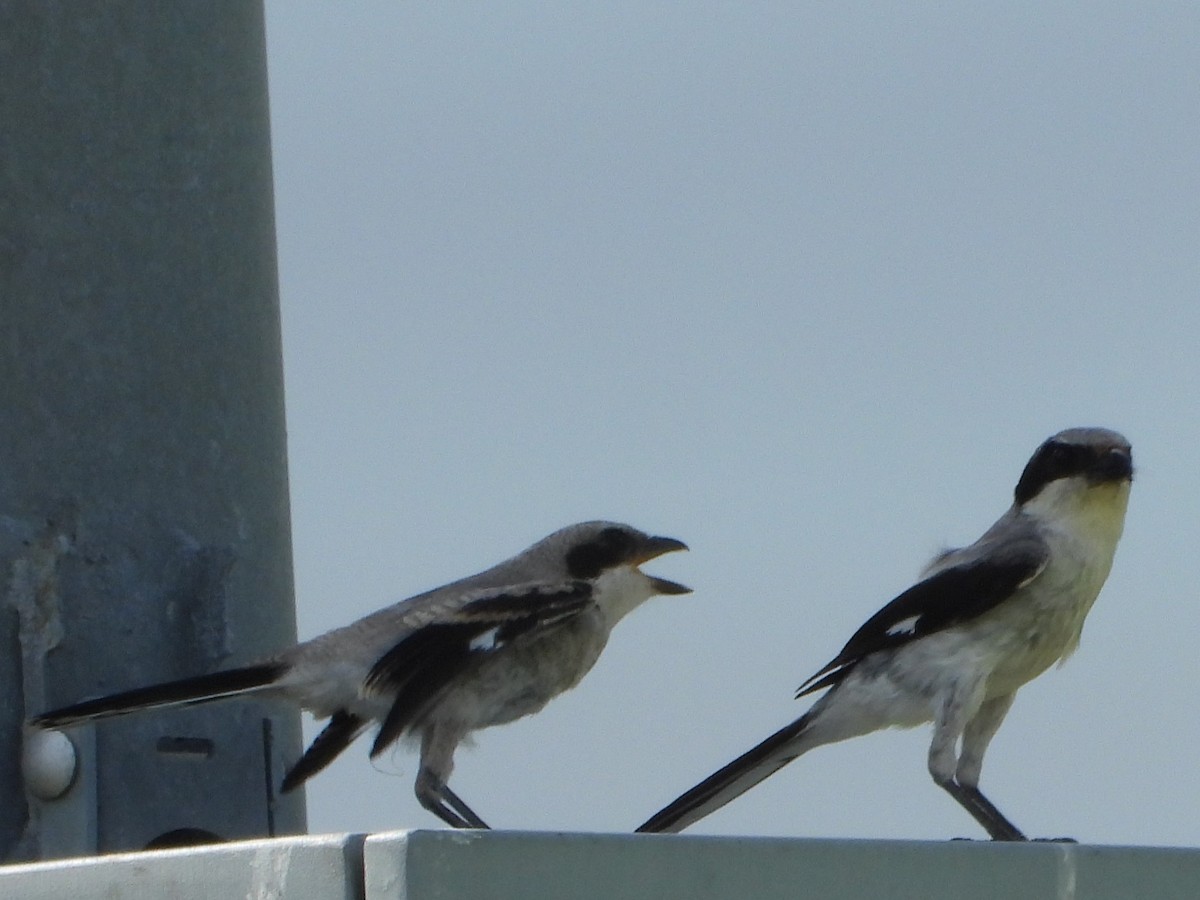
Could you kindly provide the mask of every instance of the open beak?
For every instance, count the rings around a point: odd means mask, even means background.
[[[687,594],[692,592],[691,588],[676,582],[654,576],[648,576],[657,594],[666,595],[674,595]]]
[[[669,537],[651,536],[644,543],[634,562],[637,566],[670,552],[689,550],[687,545],[680,541]],[[670,595],[677,595],[691,593],[692,589],[681,584],[655,576],[647,575],[657,594]]]

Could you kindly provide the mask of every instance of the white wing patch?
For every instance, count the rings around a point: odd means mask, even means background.
[[[915,633],[917,624],[922,616],[919,615],[913,615],[897,622],[887,629],[886,636],[895,636]]]
[[[468,648],[472,651],[490,651],[496,649],[497,645],[497,638],[499,626],[490,629],[478,635],[471,640]]]

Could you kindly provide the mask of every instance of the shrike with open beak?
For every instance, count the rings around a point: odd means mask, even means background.
[[[454,828],[488,828],[482,819],[447,786],[456,748],[471,732],[538,712],[555,696],[575,686],[596,662],[615,624],[654,594],[688,594],[689,587],[643,573],[638,566],[663,554],[688,548],[676,539],[652,536],[624,524],[595,521],[565,527],[511,558],[483,572],[408,599],[253,665],[151,686],[79,703],[38,716],[30,724],[40,728],[57,728],[147,709],[200,703],[243,694],[276,695],[330,722],[283,779],[282,791],[290,791],[326,766],[373,723],[380,723],[371,751],[373,758],[401,737],[420,740],[420,763],[414,792],[422,805]]]

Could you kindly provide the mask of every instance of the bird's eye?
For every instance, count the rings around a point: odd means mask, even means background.
[[[1050,441],[1043,445],[1027,465],[1017,486],[1015,496],[1017,503],[1023,503],[1035,496],[1047,485],[1059,479],[1071,477],[1079,474],[1086,469],[1090,457],[1087,450],[1079,446],[1058,441]]]
[[[1085,460],[1081,458],[1080,448],[1071,445],[1060,443],[1055,443],[1050,446],[1049,462],[1050,467],[1056,475],[1061,477],[1077,473],[1085,464]]]
[[[634,538],[624,530],[614,527],[606,527],[586,543],[574,548],[568,552],[566,560],[569,573],[575,578],[589,579],[595,577],[605,570],[628,561],[634,551]]]
[[[614,559],[618,559],[627,555],[632,550],[633,542],[632,537],[622,529],[611,527],[603,530],[600,535],[600,541],[612,554]]]

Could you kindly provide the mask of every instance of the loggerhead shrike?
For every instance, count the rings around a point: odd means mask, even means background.
[[[678,832],[726,804],[812,748],[891,727],[911,727],[933,721],[933,735],[927,762],[932,778],[966,809],[994,840],[1018,841],[1027,839],[982,793],[978,786],[984,754],[1020,687],[1075,651],[1085,619],[1109,573],[1122,530],[1133,472],[1131,446],[1119,433],[1099,428],[1079,428],[1061,432],[1040,445],[1019,477],[1013,505],[974,545],[941,553],[923,570],[922,579],[869,618],[832,661],[801,685],[796,696],[830,689],[803,715],[685,793],[639,827],[639,832]]]
[[[624,524],[595,521],[565,527],[491,569],[408,599],[249,666],[146,687],[72,705],[32,719],[33,727],[52,728],[153,708],[192,704],[252,693],[279,696],[330,722],[284,778],[281,791],[291,791],[327,765],[375,721],[381,725],[371,750],[372,759],[401,737],[420,738],[420,765],[414,791],[421,804],[453,828],[489,827],[447,786],[457,746],[474,730],[513,721],[540,710],[555,696],[575,686],[595,664],[616,622],[655,594],[689,594],[689,587],[643,573],[638,566],[663,554],[688,548],[676,539],[651,536]]]

